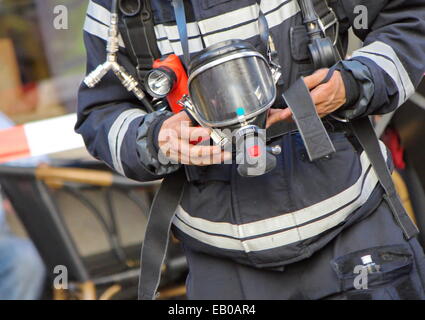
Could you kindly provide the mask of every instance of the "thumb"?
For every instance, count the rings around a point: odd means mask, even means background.
[[[274,124],[281,121],[288,120],[292,115],[292,113],[290,109],[288,108],[284,109],[272,109],[269,114],[266,125],[266,128],[268,128]]]

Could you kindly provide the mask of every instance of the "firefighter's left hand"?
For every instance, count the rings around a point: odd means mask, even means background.
[[[345,104],[346,100],[346,93],[344,83],[341,75],[339,71],[335,71],[331,79],[327,83],[319,84],[324,80],[328,73],[328,69],[321,69],[309,76],[304,78],[304,82],[310,90],[311,96],[316,106],[318,114],[322,118],[335,111]],[[292,114],[289,108],[285,109],[271,109],[269,115],[267,122],[267,127],[269,127],[273,124],[280,121],[290,121],[292,117]]]

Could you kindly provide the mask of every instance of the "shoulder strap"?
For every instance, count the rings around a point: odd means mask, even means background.
[[[122,37],[130,56],[130,58],[136,66],[139,80],[143,82],[145,76],[148,71],[151,70],[154,60],[162,57],[157,46],[152,10],[150,0],[143,0],[140,12],[134,15],[129,15],[122,12],[119,26]]]
[[[310,161],[314,161],[330,155],[336,152],[335,148],[324,126],[322,121],[318,115],[316,108],[312,100],[309,89],[305,85],[303,78],[299,78],[294,84],[283,93],[283,98],[293,114],[294,119],[303,141]]]
[[[189,67],[190,58],[189,43],[186,17],[185,8],[183,0],[172,0],[172,5],[174,9],[175,17],[178,30],[181,44],[183,51],[183,56],[186,67]]]
[[[419,232],[416,226],[410,218],[407,213],[398,195],[391,176],[391,173],[384,158],[380,147],[379,142],[372,124],[368,117],[354,120],[351,122],[351,126],[354,133],[365,151],[382,186],[385,191],[385,199],[388,203],[396,220],[403,231],[405,238],[408,240],[417,235]]]
[[[154,300],[157,296],[157,291],[160,282],[162,266],[165,260],[170,236],[170,232],[171,226],[175,213],[183,195],[184,188],[186,181],[186,175],[184,169],[180,170],[167,176],[163,181],[153,201],[150,212],[141,254],[141,264],[138,295],[140,300]]]
[[[325,33],[326,33],[334,40],[334,44],[340,55],[344,56],[345,54],[342,42],[339,33],[340,30],[338,17],[336,13],[332,8],[330,4],[333,1],[323,0],[313,0],[313,3],[315,10],[320,18],[320,22]],[[335,0],[334,0],[335,3],[340,2]]]

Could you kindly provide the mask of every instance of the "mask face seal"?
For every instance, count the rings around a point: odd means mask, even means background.
[[[180,102],[202,126],[213,129],[212,138],[215,143],[223,147],[232,142],[236,149],[236,160],[239,165],[238,172],[243,176],[258,176],[270,171],[275,167],[276,163],[275,155],[267,151],[265,129],[268,109],[274,104],[277,94],[275,76],[276,72],[264,56],[259,53],[250,43],[242,40],[232,40],[219,43],[206,49],[194,57],[189,66],[188,95]]]
[[[189,69],[189,80],[188,85],[190,97],[195,107],[196,116],[200,123],[205,126],[218,128],[229,127],[247,122],[268,110],[273,104],[276,98],[276,87],[273,80],[272,72],[266,59],[247,42],[238,40],[232,40],[217,44],[207,49],[192,60]]]

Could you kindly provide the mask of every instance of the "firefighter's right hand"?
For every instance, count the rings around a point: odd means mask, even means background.
[[[222,163],[231,159],[231,153],[222,150],[219,146],[199,145],[193,144],[199,141],[207,141],[210,139],[211,129],[200,127],[194,127],[188,115],[184,112],[179,112],[163,122],[158,137],[158,143],[161,157],[165,157],[173,162],[187,165],[204,166]]]

